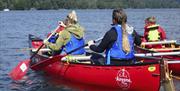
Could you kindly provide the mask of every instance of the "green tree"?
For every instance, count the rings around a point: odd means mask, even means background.
[[[178,0],[0,0],[0,8],[1,10],[5,8],[16,9],[21,10],[34,8],[39,9],[78,9],[78,8],[82,9],[93,8],[93,9],[97,8],[101,9],[108,8],[180,8],[180,1]]]
[[[4,4],[2,0],[0,0],[0,10],[2,10],[4,8],[3,5]]]
[[[14,0],[13,2],[12,0],[13,6],[14,8],[18,10],[21,10],[30,9],[31,5],[30,1],[31,2],[30,0]]]

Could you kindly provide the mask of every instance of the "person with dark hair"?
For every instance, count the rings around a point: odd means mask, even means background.
[[[145,21],[144,34],[145,42],[151,42],[165,40],[166,38],[166,34],[164,30],[160,25],[156,24],[156,18],[153,16],[146,18]],[[160,48],[163,46],[161,45],[149,45],[145,47],[149,48]]]
[[[134,57],[135,59],[134,52],[134,44],[139,45],[141,45],[141,41],[140,37],[136,32],[133,27],[127,24],[127,16],[123,9],[114,9],[112,15],[112,28],[107,32],[106,33],[101,42],[98,46],[94,45],[94,43],[93,41],[89,41],[88,44],[91,50],[96,52],[101,53],[105,51],[106,56],[104,59],[107,61],[104,61],[104,64],[107,65],[113,65],[126,64],[130,64],[134,63]],[[102,64],[102,60],[96,60],[97,64]],[[102,56],[99,58],[102,59]],[[97,59],[97,55],[95,58]],[[93,56],[92,57],[93,59]]]

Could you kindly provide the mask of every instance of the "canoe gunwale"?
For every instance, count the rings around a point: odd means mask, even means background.
[[[103,65],[91,64],[81,63],[73,62],[69,62],[69,64],[76,64],[81,65],[96,66],[101,66],[106,67],[107,66],[108,67],[113,66],[111,67],[117,66],[115,67],[120,66],[135,66],[148,65],[161,63],[160,62],[159,63],[160,59],[152,58],[152,59],[157,61],[149,62],[142,62],[144,63],[140,62],[133,64],[129,64],[115,65]],[[29,41],[30,47],[29,45],[30,49],[32,47],[31,42],[34,41],[41,41],[43,40],[31,34],[29,34]],[[42,58],[46,60],[39,60],[42,61],[48,61],[52,60],[52,58],[48,58],[47,56],[37,54],[37,55],[34,57],[38,59]],[[60,61],[58,62],[66,63],[66,61]],[[31,53],[30,52],[31,56],[33,53],[34,52],[30,51]],[[142,58],[140,57],[139,57],[137,58]],[[33,66],[32,64],[31,67]],[[87,61],[86,59],[85,61]]]
[[[158,61],[148,62],[138,62],[134,64],[129,64],[115,65],[102,65],[92,64],[80,63],[74,62],[60,61],[56,61],[59,62],[65,63],[74,64],[80,65],[93,66],[100,66],[107,67],[105,66],[110,67],[110,66],[114,67],[117,66],[115,67],[122,66],[139,66],[148,65],[159,64],[160,62],[160,60],[156,60]],[[48,58],[44,56],[40,55],[36,55],[38,56],[34,57],[39,59],[39,57],[43,57],[47,59],[43,60],[39,60],[42,61],[51,61],[52,59],[53,58]],[[86,59],[85,61],[87,61]],[[32,64],[31,66],[33,66]],[[56,55],[56,57],[57,57],[57,56]]]

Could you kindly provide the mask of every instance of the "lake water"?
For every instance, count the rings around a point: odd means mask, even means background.
[[[41,11],[14,11],[6,12],[0,11],[0,91],[51,91],[70,91],[74,90],[79,91],[91,91],[93,90],[79,89],[74,87],[70,85],[66,85],[66,82],[58,85],[55,85],[40,75],[40,73],[36,73],[30,70],[24,80],[16,82],[11,80],[8,76],[8,74],[13,67],[14,67],[21,61],[30,57],[29,52],[21,49],[28,48],[28,34],[33,34],[41,38],[45,38],[48,32],[49,32],[56,28],[59,20],[63,20],[70,11],[71,10],[43,10]],[[128,17],[128,23],[134,26],[135,30],[140,34],[143,34],[144,19],[149,16],[155,16],[157,19],[157,23],[161,25],[165,30],[167,34],[167,38],[177,40],[179,43],[180,39],[180,9],[126,9]],[[104,35],[104,33],[110,29],[111,19],[112,10],[107,10],[105,9],[101,10],[95,9],[97,10],[86,9],[88,10],[76,10],[78,15],[79,23],[86,29],[85,36],[86,41],[96,39]],[[177,91],[180,91],[180,81],[174,80],[176,87]]]

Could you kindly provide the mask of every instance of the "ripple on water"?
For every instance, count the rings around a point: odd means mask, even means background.
[[[29,56],[28,51],[16,51],[22,48],[28,48],[28,34],[34,34],[41,37],[45,38],[45,34],[46,34],[52,30],[57,26],[57,22],[61,18],[66,16],[69,10],[56,10],[52,11],[13,11],[4,13],[2,11],[0,15],[4,18],[1,18],[2,23],[0,25],[0,81],[0,91],[53,91],[51,90],[58,91],[68,91],[77,90],[72,87],[63,85],[55,86],[50,83],[40,74],[34,72],[30,70],[23,80],[18,82],[13,81],[8,77],[7,73],[22,60],[30,57]],[[179,37],[180,29],[180,23],[179,9],[127,9],[128,23],[134,26],[137,32],[143,34],[144,19],[150,15],[157,17],[158,23],[163,26],[167,34],[167,38],[171,39],[175,39],[180,41],[180,35]],[[78,17],[81,24],[85,29],[85,39],[89,40],[95,39],[104,36],[105,32],[110,29],[111,19],[112,10],[77,10]],[[180,91],[179,88],[180,82],[177,80],[174,82],[178,89],[177,91]]]
[[[47,80],[42,80],[45,79],[41,76],[39,75],[41,74],[35,73],[30,70],[27,74],[27,75],[22,78],[22,79],[18,81],[14,81],[9,78],[8,77],[9,82],[7,86],[8,86],[9,89],[15,91],[13,90],[18,91],[38,91],[38,89],[47,87],[48,85],[46,81]],[[2,86],[5,85],[4,83]],[[0,79],[3,80],[5,79]]]

